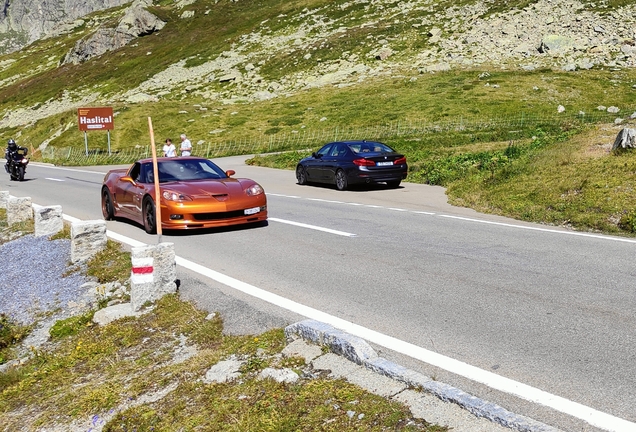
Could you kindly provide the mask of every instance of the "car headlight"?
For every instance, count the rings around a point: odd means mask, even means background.
[[[186,195],[177,192],[166,190],[162,191],[162,196],[165,200],[170,201],[180,202],[185,201],[192,201],[192,198]]]
[[[248,196],[256,196],[264,193],[264,192],[263,188],[259,185],[257,184],[253,184],[255,185],[252,185],[248,188],[245,191]]]

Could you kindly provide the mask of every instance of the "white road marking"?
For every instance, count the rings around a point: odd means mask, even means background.
[[[268,220],[271,221],[287,224],[301,227],[316,230],[338,235],[349,237],[355,237],[356,234],[340,231],[318,226],[301,223],[282,219],[274,218],[269,217]]]
[[[406,212],[416,214],[428,215],[473,222],[503,226],[514,228],[532,230],[551,233],[577,236],[593,238],[605,240],[632,243],[636,243],[636,239],[606,236],[574,231],[568,231],[544,228],[497,222],[478,219],[452,215],[441,214],[437,214],[433,212],[419,211],[397,208],[374,205],[364,205],[365,207],[395,211]],[[345,202],[311,198],[303,198],[307,200],[312,201],[352,205],[362,205],[352,202]],[[267,194],[282,197],[289,197],[291,196],[280,194]]]
[[[290,195],[286,195],[271,193],[266,193],[266,195],[271,196],[277,196],[289,198],[296,199],[301,199],[301,197],[299,196]]]
[[[60,182],[64,182],[66,180],[61,179],[53,178],[46,177],[48,178],[44,178],[47,180]]]
[[[180,257],[175,256],[176,264],[249,295],[311,319],[320,321],[376,344],[456,374],[484,384],[490,387],[548,407],[582,420],[591,425],[610,432],[635,432],[636,424],[622,419],[511,379],[506,378],[468,364],[387,335],[375,331],[269,292]],[[108,230],[107,235],[117,241],[134,247],[146,245],[143,243]],[[73,222],[81,220],[64,214],[64,219]]]
[[[322,199],[314,198],[306,198],[307,200],[320,202],[333,203],[339,204],[343,204],[345,203],[341,201],[331,200]]]
[[[607,240],[612,240],[620,242],[636,243],[635,239],[612,237],[581,232],[565,231],[529,226],[490,221],[457,216],[449,215],[438,215],[441,217],[468,221],[473,222],[496,225],[530,230],[553,233],[586,237]]]
[[[103,176],[107,173],[106,172],[102,172],[85,170],[69,168],[65,168],[53,166],[43,165],[34,165],[37,166],[44,167],[48,169],[58,170],[67,171],[78,172],[94,174],[98,174]]]

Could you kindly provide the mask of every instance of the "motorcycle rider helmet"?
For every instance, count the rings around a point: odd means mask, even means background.
[[[16,149],[17,147],[16,143],[13,139],[9,139],[8,142],[8,148],[12,151]]]

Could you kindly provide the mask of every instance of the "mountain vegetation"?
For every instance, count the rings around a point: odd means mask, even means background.
[[[590,1],[540,0],[478,1],[260,0],[138,0],[61,23],[37,41],[0,57],[0,138],[13,138],[31,149],[31,158],[61,164],[125,163],[149,153],[150,142],[186,133],[194,144],[196,154],[208,157],[315,149],[328,140],[354,138],[379,139],[407,154],[410,181],[446,186],[451,203],[521,219],[621,235],[632,235],[636,229],[635,158],[630,151],[611,151],[617,132],[633,124],[636,110],[636,41],[634,31],[636,2],[627,0]],[[113,106],[116,126],[112,132],[89,132],[86,137],[77,127],[77,108],[89,106]],[[292,168],[301,153],[284,156],[256,157],[250,162]],[[154,26],[130,11],[141,9],[156,18]]]

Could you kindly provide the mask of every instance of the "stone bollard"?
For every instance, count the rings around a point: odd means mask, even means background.
[[[33,219],[33,215],[32,202],[30,197],[17,197],[9,196],[7,203],[7,222],[9,226],[22,222]]]
[[[56,206],[41,206],[33,203],[34,223],[34,234],[36,237],[52,235],[61,231],[64,227],[62,212],[62,207],[58,205]]]
[[[176,292],[176,266],[174,248],[174,243],[162,243],[157,246],[145,246],[132,248],[131,253],[132,270],[131,273],[131,287],[130,294],[132,311],[138,311],[148,302],[154,302],[162,297],[163,295]]]
[[[72,222],[71,226],[71,262],[76,263],[86,261],[92,257],[97,253],[105,249],[107,241],[106,228],[106,222],[102,220]]]
[[[9,198],[10,194],[8,191],[0,191],[0,208],[6,209],[7,207],[7,202]]]

